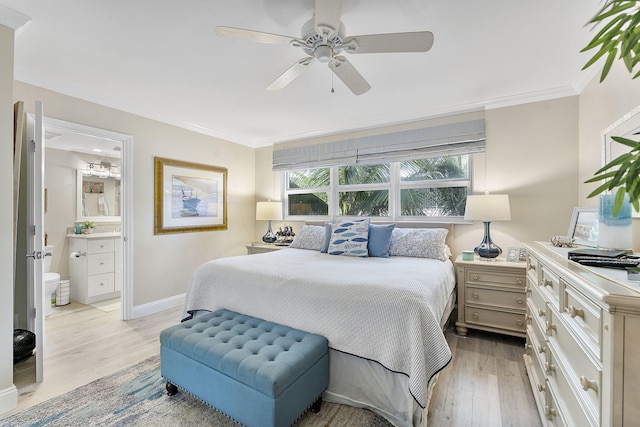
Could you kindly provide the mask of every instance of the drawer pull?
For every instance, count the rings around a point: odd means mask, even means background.
[[[557,412],[555,408],[551,408],[549,405],[545,405],[545,407],[544,411],[547,418],[551,420],[553,418],[556,416]]]
[[[526,353],[530,353],[531,349],[532,349],[532,345],[530,344],[525,344],[525,351]]]
[[[538,353],[545,353],[546,349],[547,348],[541,345],[539,345],[538,348]]]
[[[544,310],[540,309],[538,309],[538,315],[539,317],[543,317],[547,314],[546,313]]]
[[[516,284],[520,285],[523,284],[523,279],[521,278],[516,278]]]
[[[523,302],[524,302],[522,298],[521,299],[520,297],[516,299],[517,304],[523,304]]]
[[[536,266],[535,265],[530,263],[527,268],[529,270],[534,270],[534,271],[536,270]]]
[[[526,285],[524,290],[525,292],[525,294],[529,294],[531,291],[530,287],[527,285]]]
[[[538,384],[537,387],[538,391],[541,392],[545,392],[546,390],[546,386],[542,384]]]
[[[103,284],[101,281],[100,286],[104,286],[104,282]]]
[[[543,279],[542,281],[542,285],[546,287],[548,286],[551,287],[553,286],[553,281],[548,279]]]
[[[556,324],[554,324],[549,321],[546,322],[546,327],[547,335],[552,335],[552,331],[555,330],[556,330]]]
[[[519,326],[523,326],[524,322],[523,321],[519,319],[519,320],[516,321],[516,324]]]
[[[526,314],[525,316],[525,320],[526,322],[530,322],[532,320],[532,316],[530,314]]]
[[[555,372],[556,368],[556,366],[552,364],[548,363],[550,362],[545,362],[545,372],[548,373]]]
[[[593,391],[598,392],[598,385],[596,381],[594,380],[590,380],[584,376],[580,376],[580,383],[583,389],[583,390],[587,391],[590,389],[595,390]]]
[[[577,316],[583,319],[584,319],[584,310],[582,309],[578,309],[571,305],[572,306],[570,306],[566,308],[566,312],[570,315],[571,318],[575,318]]]
[[[479,297],[478,293],[477,292],[473,292],[472,296],[474,299],[478,299]]]
[[[473,280],[477,280],[479,279],[479,275],[474,273],[473,275],[472,273],[472,278]]]
[[[473,313],[473,318],[476,319],[480,318],[479,317],[479,314],[476,312]]]

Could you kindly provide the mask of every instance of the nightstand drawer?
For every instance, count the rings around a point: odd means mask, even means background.
[[[496,307],[502,307],[517,310],[525,310],[526,306],[526,300],[523,292],[506,291],[482,288],[470,286],[468,285],[466,289],[466,302],[472,304],[477,304],[490,305]]]
[[[477,269],[467,269],[465,280],[467,285],[472,284],[498,285],[511,286],[515,286],[524,289],[525,283],[525,278],[524,274],[502,273],[491,270]]]
[[[493,328],[505,329],[524,333],[526,329],[525,320],[525,314],[523,314],[499,311],[477,307],[465,306],[465,319],[467,323],[487,326]]]

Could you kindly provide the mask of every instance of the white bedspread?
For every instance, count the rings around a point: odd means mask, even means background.
[[[455,285],[454,269],[450,261],[443,262],[433,259],[400,257],[380,258],[360,258],[327,255],[316,251],[287,248],[283,250],[262,254],[224,258],[207,262],[195,270],[187,291],[183,317],[196,310],[213,310],[224,308],[325,336],[333,349],[378,362],[388,369],[409,376],[409,390],[421,408],[428,404],[427,382],[450,361],[451,353],[439,324],[449,296]]]

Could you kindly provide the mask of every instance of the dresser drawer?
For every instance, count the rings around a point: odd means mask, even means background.
[[[114,253],[105,253],[103,254],[96,254],[88,255],[87,264],[87,271],[89,275],[92,275],[106,273],[114,271]]]
[[[592,343],[592,348],[595,352],[596,357],[601,360],[600,346],[602,333],[602,310],[596,305],[577,291],[572,288],[567,286],[565,289],[565,304],[564,309],[568,326],[576,331]]]
[[[600,407],[600,395],[602,387],[602,371],[589,356],[589,354],[579,342],[569,331],[566,327],[562,319],[557,319],[553,333],[549,339],[551,347],[559,352],[553,356],[564,363],[564,369],[565,381],[573,384],[575,390],[577,390],[581,400],[588,401],[595,419],[599,419]]]
[[[547,423],[546,425],[550,427],[576,427],[572,422],[565,419],[558,403],[558,400],[555,393],[551,387],[547,386],[545,391],[545,403],[544,412]]]
[[[539,263],[538,259],[534,256],[529,253],[527,257],[527,262],[526,273],[528,280],[533,284],[538,285],[539,279]]]
[[[557,358],[552,348],[548,355],[549,359],[544,366],[550,386],[549,388],[554,391],[554,395],[562,397],[560,398],[556,397],[561,412],[565,415],[566,421],[572,426],[595,426],[599,425],[599,406],[597,407],[598,411],[590,404],[577,396],[570,384],[570,379],[568,378],[571,374],[566,371],[561,361]]]
[[[526,306],[526,301],[524,293],[515,291],[489,289],[471,286],[467,286],[466,291],[466,302],[472,304],[483,304],[498,307],[502,307],[517,310],[525,310]]]
[[[530,325],[527,329],[527,342],[529,345],[529,354],[531,359],[531,363],[534,369],[536,378],[542,387],[538,387],[534,392],[544,392],[545,378],[543,367],[546,361],[546,356],[547,349],[546,342],[540,342],[536,333]]]
[[[529,299],[531,306],[530,308],[532,316],[535,316],[541,318],[543,322],[546,315],[547,305],[545,300],[538,286],[530,286],[529,291],[530,298]]]
[[[534,315],[531,318],[527,327],[528,334],[531,329],[531,333],[535,335],[536,339],[540,345],[546,347],[547,343],[545,331],[545,317],[538,317]],[[529,310],[531,310],[531,299],[527,302]]]
[[[109,273],[105,274],[101,274],[88,277],[88,297],[96,296],[108,293],[114,292],[114,277],[113,273]]]
[[[494,328],[505,329],[524,333],[526,329],[525,320],[525,314],[512,313],[470,306],[465,306],[465,318],[467,323],[481,325]]]
[[[472,284],[513,286],[524,289],[525,284],[525,278],[524,274],[516,274],[505,272],[491,270],[477,269],[466,269],[466,278],[465,278],[467,285]]]
[[[93,254],[110,252],[114,252],[114,239],[89,239],[87,242],[87,250],[88,254]]]
[[[548,297],[544,299],[546,299],[553,303],[555,307],[559,306],[560,285],[560,281],[559,276],[550,270],[543,266],[540,266],[540,276],[538,284],[538,288],[542,293]]]

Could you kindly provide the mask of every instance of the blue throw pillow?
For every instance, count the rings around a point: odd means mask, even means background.
[[[382,225],[370,224],[368,231],[368,252],[370,257],[381,257],[385,258],[389,257],[389,249],[391,241],[392,232],[395,227],[395,224],[388,224]]]

